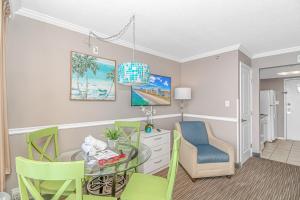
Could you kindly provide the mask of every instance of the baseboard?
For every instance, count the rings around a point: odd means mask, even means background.
[[[252,156],[255,157],[260,158],[260,153],[252,152]]]
[[[237,169],[241,168],[241,163],[235,163],[235,168]]]

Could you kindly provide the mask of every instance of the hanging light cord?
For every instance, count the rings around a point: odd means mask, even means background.
[[[133,25],[133,54],[133,62],[135,59],[135,15],[133,15],[129,20],[129,22],[117,33],[111,36],[107,37],[101,37],[94,32],[92,31],[89,32],[89,47],[91,43],[91,37],[93,37],[98,40],[101,41],[107,42],[111,42],[119,39],[126,33],[132,23]]]

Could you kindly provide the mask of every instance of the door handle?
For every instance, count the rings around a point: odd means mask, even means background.
[[[241,122],[246,122],[248,120],[245,119],[241,119]]]

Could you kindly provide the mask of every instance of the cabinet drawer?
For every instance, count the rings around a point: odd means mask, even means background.
[[[142,166],[143,170],[143,172],[148,173],[156,170],[165,166],[169,164],[170,156],[171,155],[167,154],[166,155],[156,158],[152,159],[148,161]]]
[[[158,146],[162,144],[166,143],[170,144],[170,135],[168,134],[164,134],[160,135],[146,138],[142,138],[142,143],[146,144],[147,146],[152,147]]]
[[[150,160],[155,158],[160,157],[166,154],[170,154],[170,147],[169,143],[164,143],[166,144],[158,145],[160,146],[151,147],[152,154],[151,155]]]

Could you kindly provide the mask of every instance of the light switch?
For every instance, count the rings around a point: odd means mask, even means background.
[[[225,107],[230,107],[230,101],[229,100],[225,100]]]

